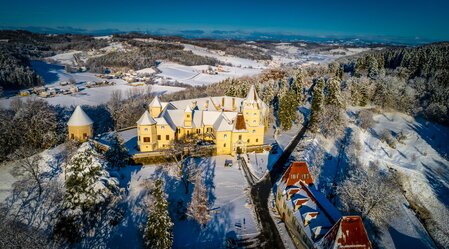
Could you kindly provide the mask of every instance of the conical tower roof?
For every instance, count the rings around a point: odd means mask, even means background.
[[[151,116],[148,111],[145,111],[144,113],[136,123],[139,125],[150,125],[158,123],[151,117]]]
[[[162,105],[157,95],[156,95],[149,105],[151,107],[162,107]]]
[[[254,85],[250,85],[252,86],[250,88],[247,95],[246,100],[252,102],[252,101],[256,102],[260,99],[259,98],[258,96]]]
[[[69,126],[82,126],[89,125],[93,124],[93,122],[89,117],[83,110],[80,106],[77,106],[71,116],[67,124]]]
[[[191,109],[190,105],[186,105],[185,112],[192,112],[192,107]]]

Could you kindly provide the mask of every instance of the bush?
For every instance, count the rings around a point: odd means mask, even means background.
[[[397,140],[392,136],[391,131],[390,131],[386,129],[382,132],[381,136],[381,140],[387,143],[391,148],[395,149],[396,147]]]
[[[373,114],[374,113],[370,110],[365,109],[358,112],[358,124],[361,128],[366,130],[372,127],[374,123]]]

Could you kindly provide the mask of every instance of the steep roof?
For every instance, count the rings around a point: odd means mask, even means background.
[[[151,116],[147,110],[144,113],[136,123],[139,125],[149,125],[156,124],[156,122]]]
[[[93,124],[93,122],[89,117],[83,110],[80,106],[77,106],[71,116],[67,124],[69,126],[80,126],[89,125]]]
[[[242,113],[238,113],[236,118],[235,121],[234,131],[246,131],[246,125],[244,117]]]
[[[162,108],[162,105],[157,95],[153,98],[153,99],[149,105],[151,107],[158,107]]]
[[[298,180],[302,180],[307,184],[313,184],[313,180],[308,168],[307,163],[302,161],[300,162],[293,162],[289,168],[287,169],[282,178],[282,182],[286,182],[286,186],[294,185]],[[295,177],[292,176],[296,173]]]
[[[372,248],[366,231],[360,216],[343,216],[326,234],[320,244],[322,248],[356,248],[367,249]]]
[[[253,101],[256,102],[260,99],[259,98],[258,96],[254,85],[251,85],[251,86],[248,92],[247,96],[245,100],[249,101]]]

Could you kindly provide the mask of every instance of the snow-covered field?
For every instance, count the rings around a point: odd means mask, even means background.
[[[43,76],[44,80],[49,83],[45,87],[52,88],[68,89],[70,86],[60,86],[59,83],[73,79],[77,82],[77,86],[81,91],[76,94],[70,95],[64,95],[60,94],[54,97],[45,98],[46,101],[52,105],[60,105],[64,106],[79,105],[98,105],[108,102],[113,91],[118,90],[122,91],[122,96],[126,98],[128,91],[137,89],[146,90],[146,86],[129,86],[126,81],[119,79],[108,80],[116,83],[114,84],[116,85],[93,88],[86,88],[85,86],[87,81],[104,81],[94,75],[96,74],[86,72],[82,73],[69,73],[65,72],[64,68],[60,66],[48,64],[43,62],[36,62],[35,66],[38,73]],[[151,91],[157,94],[169,93],[184,90],[184,88],[179,87],[156,85],[152,85]],[[5,108],[9,107],[11,101],[15,98],[21,98],[23,99],[35,97],[36,96],[24,97],[15,96],[13,97],[0,99],[0,106]]]
[[[426,208],[431,213],[433,225],[443,231],[447,231],[449,222],[449,162],[447,158],[449,150],[449,128],[399,113],[385,113],[374,115],[375,124],[366,132],[351,122],[348,126],[352,133],[359,134],[358,139],[361,145],[360,151],[357,155],[363,166],[368,166],[370,162],[377,162],[381,167],[395,169],[403,175],[405,194],[407,198],[400,192],[397,197],[398,203],[396,215],[389,219],[389,227],[382,231],[381,241],[376,241],[384,248],[434,248],[435,246],[431,238],[411,208],[408,199]],[[327,139],[319,135],[304,138],[293,155],[296,160],[305,160],[313,167],[320,164],[318,157],[323,159],[318,178],[315,179],[316,185],[323,191],[328,191],[332,187],[326,183],[331,184],[345,163],[341,161],[338,165],[341,149],[334,139]],[[396,148],[391,148],[387,143],[382,141],[380,135],[386,130],[394,135],[402,132],[406,137],[402,143],[397,143]],[[432,231],[432,236],[445,236],[438,232]],[[353,107],[349,113],[349,117],[355,117],[350,113],[359,109]]]
[[[194,86],[200,85],[206,85],[219,82],[228,78],[236,78],[244,76],[252,76],[261,73],[263,69],[255,68],[245,68],[237,67],[223,66],[224,72],[220,72],[217,74],[211,74],[203,73],[203,70],[207,70],[208,66],[207,65],[191,66],[186,66],[171,62],[163,62],[157,68],[162,72],[157,75],[168,81],[176,81]]]

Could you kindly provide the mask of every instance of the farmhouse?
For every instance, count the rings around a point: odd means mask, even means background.
[[[293,241],[298,248],[306,247],[309,248],[371,248],[371,244],[369,240],[365,229],[359,216],[342,216],[336,208],[326,199],[324,195],[315,188],[312,177],[305,162],[293,162],[276,185],[276,206],[291,236]]]
[[[254,86],[251,86],[246,98],[228,97],[230,96],[211,97],[169,102],[163,102],[156,96],[149,105],[148,110],[146,110],[137,122],[138,144],[140,152],[147,152],[159,150],[167,148],[174,139],[193,138],[215,143],[217,154],[233,154],[245,152],[248,147],[255,146],[261,146],[264,142],[264,134],[268,126],[267,121],[268,107],[258,96]]]

